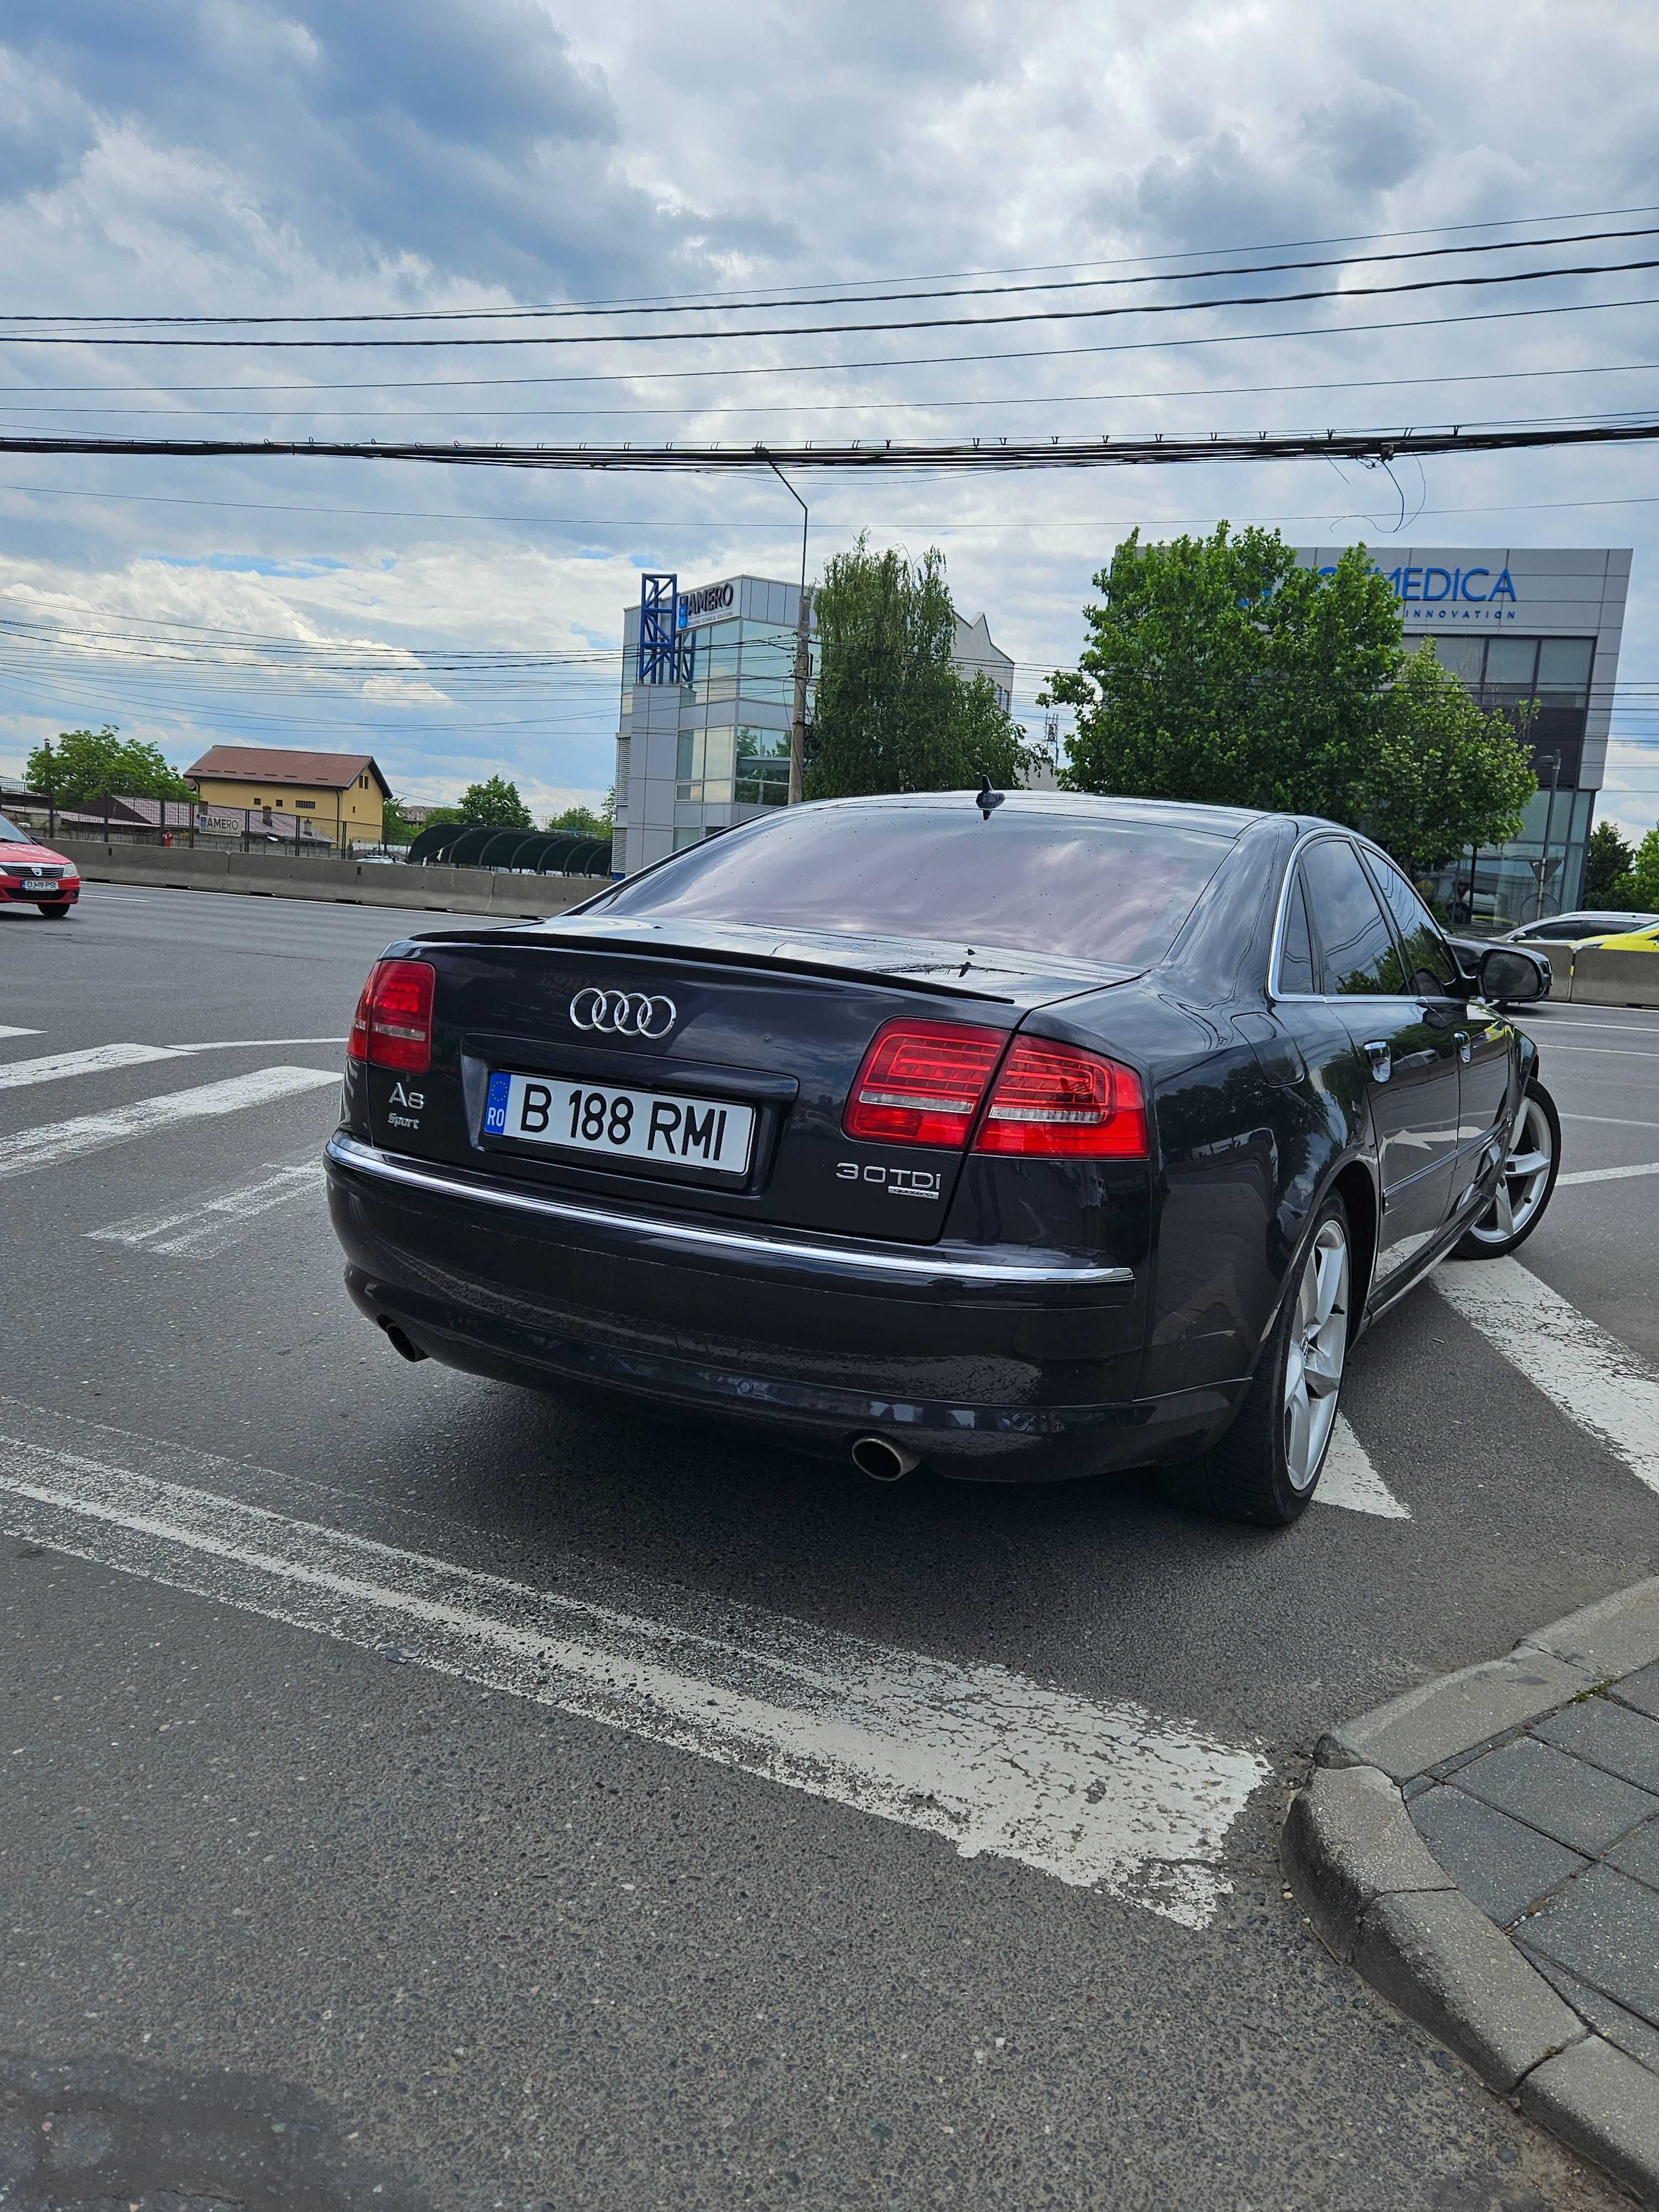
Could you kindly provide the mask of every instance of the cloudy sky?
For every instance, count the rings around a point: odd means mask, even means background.
[[[1128,301],[1212,300],[1236,289],[1361,287],[1453,270],[1659,259],[1659,234],[1480,258],[1370,265],[1361,256],[1659,224],[1658,12],[1642,0],[1353,0],[1336,9],[1292,0],[821,0],[811,9],[732,0],[580,8],[546,0],[10,0],[0,21],[0,330],[23,333],[21,317],[356,316],[560,302],[655,303],[655,313],[583,321],[579,344],[272,347],[219,325],[192,333],[232,344],[0,343],[0,425],[15,433],[678,441],[1284,429],[1650,415],[1659,399],[1659,269],[1372,300],[857,336],[738,337],[749,327],[1099,305],[1101,277],[1158,275]],[[513,775],[539,810],[602,795],[611,779],[622,611],[645,568],[677,569],[684,586],[740,571],[793,574],[799,514],[775,480],[523,473],[360,460],[32,457],[0,455],[0,769],[59,728],[112,720],[184,763],[216,738],[372,748],[403,793],[441,799],[481,774]],[[1270,520],[1296,543],[1632,546],[1636,554],[1605,812],[1639,832],[1659,811],[1659,483],[1652,447],[1438,459],[1385,477],[1322,462],[992,477],[811,481],[813,567],[864,527],[875,543],[945,548],[955,595],[1017,659],[1019,705],[1079,649],[1090,578],[1123,531]],[[731,297],[847,294],[968,276],[984,284],[1091,280],[1097,288],[899,307],[743,313]],[[523,336],[535,325],[260,325],[267,337]],[[1340,265],[1294,278],[1170,283],[1171,273],[1316,252]]]

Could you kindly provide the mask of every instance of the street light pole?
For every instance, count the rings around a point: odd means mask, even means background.
[[[768,465],[803,509],[802,544],[793,671],[793,696],[789,763],[788,804],[799,804],[803,798],[806,690],[810,665],[809,646],[809,613],[806,586],[808,530],[811,514],[805,501],[769,455]]]

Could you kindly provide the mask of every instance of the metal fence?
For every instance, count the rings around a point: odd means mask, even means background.
[[[195,848],[218,851],[271,852],[301,860],[351,857],[354,848],[343,831],[337,842],[331,823],[324,830],[303,814],[268,807],[231,808],[196,800],[161,799],[110,794],[81,806],[61,806],[46,795],[0,790],[0,812],[51,842],[58,836],[120,844]],[[402,855],[403,849],[377,845],[357,848],[368,853]]]

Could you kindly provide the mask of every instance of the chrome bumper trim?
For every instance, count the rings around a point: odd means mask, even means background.
[[[676,1222],[538,1195],[455,1176],[437,1167],[390,1153],[338,1132],[327,1146],[327,1156],[342,1168],[416,1189],[559,1220],[637,1232],[657,1243],[695,1250],[713,1249],[768,1259],[803,1260],[866,1275],[981,1286],[1044,1285],[1070,1288],[1133,1285],[1134,1270],[1126,1267],[1045,1266],[1012,1261],[970,1261],[884,1249],[864,1251],[844,1245]]]

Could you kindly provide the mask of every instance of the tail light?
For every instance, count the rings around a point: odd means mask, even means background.
[[[1040,1039],[1008,1040],[1004,1032],[964,1025],[901,1020],[885,1024],[872,1042],[854,1082],[842,1125],[848,1138],[961,1150],[972,1139],[975,1152],[1019,1157],[1146,1158],[1149,1155],[1144,1092],[1133,1070],[1067,1044]]]
[[[963,1147],[1006,1040],[1004,1032],[951,1024],[899,1020],[884,1024],[872,1042],[854,1084],[842,1127],[848,1138],[955,1149]]]
[[[425,962],[384,958],[375,963],[360,995],[348,1044],[349,1058],[401,1073],[423,1073],[429,1067],[434,970]]]
[[[974,1145],[976,1152],[1031,1157],[1147,1158],[1149,1152],[1144,1093],[1137,1073],[1115,1062],[1064,1043],[1036,1039],[1017,1040],[995,1083]]]

